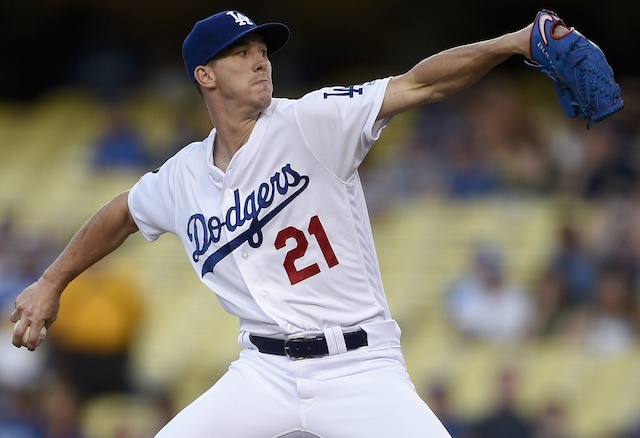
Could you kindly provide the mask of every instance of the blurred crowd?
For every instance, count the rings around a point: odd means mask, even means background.
[[[34,352],[15,348],[11,343],[13,324],[8,320],[17,294],[36,280],[62,249],[62,242],[52,239],[45,232],[25,233],[18,228],[10,214],[0,223],[0,354],[0,438],[81,438],[85,436],[81,426],[81,410],[91,401],[108,394],[133,394],[137,389],[131,378],[131,350],[136,330],[143,320],[145,304],[138,279],[119,263],[111,261],[98,264],[74,281],[65,291],[58,320],[47,334],[46,342]],[[114,437],[125,438],[138,436],[123,427]],[[154,394],[152,401],[160,406],[165,399]]]
[[[549,198],[559,200],[558,225],[553,247],[544,263],[526,280],[513,278],[508,253],[497,242],[481,241],[471,248],[467,270],[459,273],[444,292],[445,310],[449,323],[462,338],[476,342],[503,345],[526,344],[529,340],[562,339],[597,356],[615,356],[637,348],[640,332],[640,146],[640,82],[630,79],[624,82],[626,109],[603,124],[587,126],[584,120],[569,120],[559,111],[538,112],[524,103],[526,98],[511,78],[496,73],[480,86],[458,98],[421,109],[411,133],[383,179],[371,178],[374,202],[395,197],[432,196],[455,202],[476,201],[493,197]],[[533,417],[518,410],[518,371],[506,367],[497,371],[495,378],[496,407],[478,418],[464,419],[450,410],[446,385],[436,385],[426,391],[426,396],[434,409],[446,423],[454,438],[489,438],[512,437],[565,438],[574,437],[567,428],[564,405],[552,401]],[[640,437],[640,415],[638,411],[636,422],[623,427],[614,438]],[[592,207],[592,216],[586,223],[572,207],[583,203]]]
[[[451,202],[476,201],[493,197],[548,198],[561,200],[555,245],[541,271],[527,284],[512,284],[504,251],[494,242],[483,242],[471,249],[470,272],[463,272],[447,292],[448,314],[454,325],[466,336],[494,342],[514,342],[532,336],[576,336],[591,348],[607,353],[614,353],[635,344],[640,326],[640,125],[640,81],[630,79],[623,83],[626,106],[624,110],[601,124],[588,126],[583,119],[568,119],[559,111],[550,111],[547,105],[540,114],[523,102],[522,90],[512,78],[498,73],[489,77],[483,84],[457,98],[420,109],[405,142],[391,160],[382,177],[364,170],[375,212],[385,209],[382,200],[428,196],[443,198]],[[590,222],[584,223],[576,206],[583,203],[594,207]]]
[[[401,148],[386,160],[384,174],[364,168],[364,181],[373,211],[382,213],[390,200],[433,197],[455,203],[503,198],[553,199],[558,201],[557,228],[547,259],[525,279],[514,278],[509,253],[497,242],[479,240],[469,251],[468,269],[458,273],[443,294],[448,323],[462,339],[496,345],[521,345],[534,340],[560,339],[597,357],[615,357],[640,346],[640,122],[640,82],[630,77],[622,83],[627,107],[606,122],[588,125],[583,119],[567,119],[558,107],[531,105],[531,97],[554,102],[555,96],[542,89],[526,94],[513,78],[498,72],[470,91],[447,101],[419,109]],[[496,371],[494,390],[496,395],[495,406],[477,418],[463,418],[451,409],[449,387],[437,382],[423,394],[455,438],[499,438],[504,437],[573,438],[567,423],[566,406],[552,399],[535,415],[523,411],[517,401],[520,394],[518,370],[507,366]],[[621,427],[615,438],[640,437],[640,411],[635,422]],[[585,222],[578,205],[590,205],[590,217]]]
[[[387,158],[365,163],[362,172],[367,196],[374,215],[384,211],[390,200],[437,197],[456,203],[493,197],[547,197],[565,200],[567,207],[575,201],[593,204],[597,213],[588,229],[568,210],[562,213],[554,246],[541,270],[527,282],[513,280],[505,250],[494,242],[482,242],[472,249],[467,271],[461,271],[444,292],[446,317],[461,338],[495,344],[524,343],[531,339],[564,338],[597,354],[616,355],[638,345],[640,330],[640,117],[640,81],[628,79],[621,84],[627,108],[609,120],[587,127],[582,120],[567,120],[558,109],[524,105],[523,89],[499,72],[463,95],[416,111],[414,120]],[[12,324],[7,321],[17,294],[36,279],[60,251],[64,242],[52,241],[46,231],[28,233],[18,227],[8,211],[0,214],[0,301],[0,437],[25,438],[84,438],[79,411],[90,401],[107,394],[141,394],[131,377],[130,350],[136,329],[145,316],[145,305],[137,278],[117,263],[98,265],[75,282],[65,294],[60,317],[43,348],[33,354],[10,346]],[[551,403],[534,419],[519,412],[514,402],[519,383],[517,370],[504,368],[495,376],[496,408],[481,419],[463,419],[450,410],[448,387],[436,384],[424,393],[435,412],[441,417],[455,438],[571,438],[564,422],[563,406]],[[118,106],[110,106],[103,131],[92,148],[91,165],[106,172],[126,168],[143,172],[163,161]],[[157,409],[157,427],[174,413],[166,394],[145,394]],[[178,119],[171,149],[197,139],[197,130]],[[614,438],[640,438],[640,411],[638,425],[630,424]],[[121,438],[138,435],[123,428],[112,435]]]

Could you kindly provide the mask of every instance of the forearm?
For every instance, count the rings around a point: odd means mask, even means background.
[[[390,82],[379,118],[387,117],[420,105],[441,100],[474,84],[490,70],[513,55],[518,54],[529,57],[529,38],[532,28],[529,26],[516,32],[510,33],[494,39],[460,46],[440,52],[421,61],[405,74],[393,78]]]
[[[112,200],[92,216],[75,235],[61,254],[43,274],[42,280],[59,293],[75,278],[98,261],[116,249],[126,240],[128,236],[137,231],[135,223],[129,213],[127,201],[128,193],[123,193]]]
[[[490,40],[466,45],[443,51],[420,62],[408,73],[416,87],[427,88],[430,102],[443,99],[474,84],[489,71],[513,55],[519,52],[516,39],[511,34]]]

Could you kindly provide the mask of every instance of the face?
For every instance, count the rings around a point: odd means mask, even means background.
[[[258,111],[265,109],[271,102],[273,89],[271,64],[267,55],[267,47],[263,39],[257,35],[248,35],[221,53],[209,63],[215,82],[215,87],[221,97],[230,102],[234,102],[253,107]]]

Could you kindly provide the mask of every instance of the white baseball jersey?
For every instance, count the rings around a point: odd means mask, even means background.
[[[384,293],[364,196],[357,169],[389,120],[376,121],[389,79],[383,79],[356,86],[323,88],[295,100],[277,98],[262,112],[247,142],[233,157],[225,173],[213,165],[214,129],[204,141],[189,144],[157,170],[144,175],[129,193],[129,209],[145,239],[152,241],[167,231],[179,237],[198,276],[215,293],[226,310],[239,317],[241,331],[270,336],[319,331],[332,326],[350,327],[391,318]]]

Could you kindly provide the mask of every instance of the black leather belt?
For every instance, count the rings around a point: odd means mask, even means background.
[[[327,356],[329,352],[325,336],[321,335],[311,338],[292,338],[284,340],[251,335],[250,340],[258,349],[261,353],[285,356],[291,360],[310,358],[317,358]],[[354,332],[344,333],[344,337],[347,350],[353,350],[368,345],[367,334],[363,329]]]

